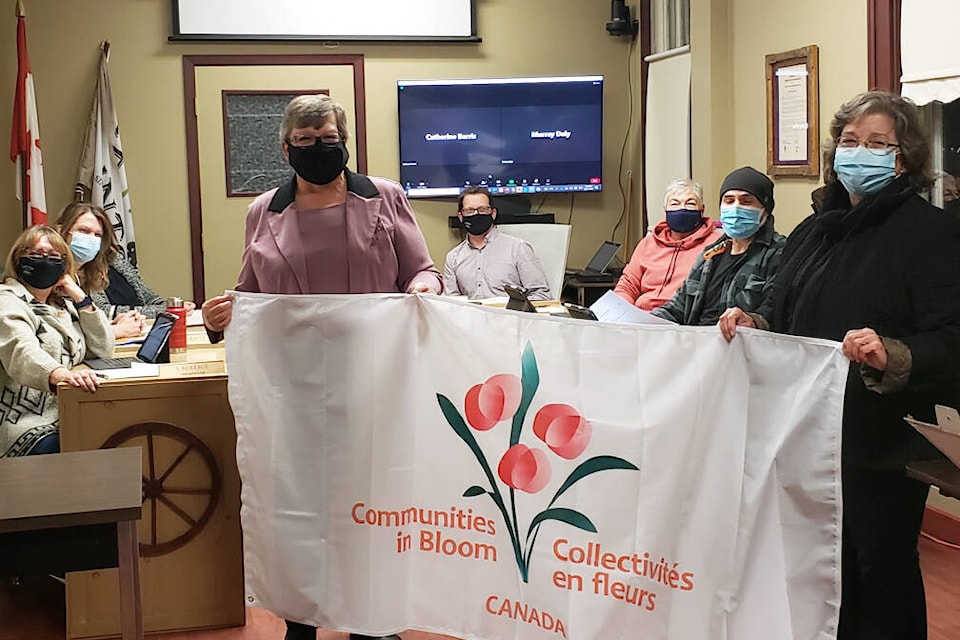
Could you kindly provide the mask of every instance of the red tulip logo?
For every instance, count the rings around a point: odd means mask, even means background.
[[[531,494],[536,493],[543,489],[549,481],[551,476],[551,468],[547,456],[542,450],[528,447],[522,444],[516,444],[508,449],[500,461],[498,468],[498,475],[504,483],[511,487]]]
[[[571,460],[577,457],[585,450],[592,434],[592,424],[584,418],[571,406],[564,404],[548,404],[541,408],[537,413],[534,419],[533,428],[534,434],[541,440],[555,453],[562,458]]]
[[[553,472],[546,451],[520,443],[528,411],[540,383],[539,371],[532,346],[528,342],[521,357],[521,376],[506,374],[495,375],[469,389],[465,396],[463,413],[443,394],[436,394],[440,410],[455,433],[468,447],[480,466],[486,485],[472,484],[461,494],[466,498],[488,496],[502,515],[522,580],[528,582],[534,547],[542,524],[549,521],[560,522],[587,532],[597,533],[597,528],[586,515],[577,510],[557,504],[567,491],[583,480],[601,471],[618,470],[639,470],[634,464],[616,456],[598,455],[580,462],[567,476],[545,507],[533,517],[524,535],[517,517],[515,491],[537,494],[550,482]],[[559,456],[569,461],[584,453],[592,434],[592,425],[571,406],[564,404],[548,404],[537,411],[533,424],[534,434]],[[511,423],[506,449],[495,472],[473,431],[487,431],[508,418]],[[504,492],[501,482],[510,489]]]
[[[465,413],[468,423],[475,429],[479,431],[486,431],[490,429],[502,420],[513,417],[520,404],[522,393],[522,385],[520,380],[517,376],[508,374],[501,374],[490,377],[486,382],[473,386],[467,393],[465,399]]]

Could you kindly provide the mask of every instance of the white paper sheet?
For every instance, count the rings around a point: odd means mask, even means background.
[[[606,322],[626,324],[650,324],[673,325],[671,321],[658,317],[631,304],[610,290],[594,303],[590,308],[601,322]]]

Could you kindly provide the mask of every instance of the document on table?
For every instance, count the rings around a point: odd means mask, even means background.
[[[633,305],[617,295],[614,291],[610,290],[597,300],[590,308],[601,322],[606,322],[628,324],[652,324],[671,325],[676,323],[656,316]]]
[[[951,460],[956,466],[960,467],[960,416],[956,409],[936,404],[935,408],[938,424],[931,424],[919,421],[908,415],[904,419],[924,436]]]

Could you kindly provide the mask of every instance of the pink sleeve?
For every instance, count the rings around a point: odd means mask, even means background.
[[[640,295],[641,289],[641,284],[644,270],[642,265],[641,256],[641,250],[644,240],[642,239],[638,244],[631,258],[628,263],[624,268],[623,272],[614,289],[615,293],[632,304],[635,304]]]
[[[396,215],[394,241],[398,267],[398,285],[400,290],[405,292],[415,283],[422,283],[428,286],[431,292],[439,294],[443,289],[440,275],[429,254],[426,242],[409,203],[402,191],[397,187],[391,198]]]
[[[263,206],[258,206],[258,199],[249,205],[245,223],[245,234],[241,268],[235,290],[249,292],[260,292],[260,288],[255,274],[250,256],[250,248],[254,240],[259,222],[263,213]]]

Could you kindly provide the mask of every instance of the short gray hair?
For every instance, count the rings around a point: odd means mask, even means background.
[[[668,206],[669,199],[676,193],[682,191],[692,190],[701,207],[704,207],[703,192],[700,184],[690,179],[674,179],[667,187],[665,191],[664,202],[664,209]]]
[[[345,112],[341,104],[337,103],[328,96],[323,94],[309,94],[295,97],[286,106],[280,129],[280,144],[286,143],[293,129],[307,127],[321,128],[329,118],[333,116],[342,141],[346,142],[348,138]]]

